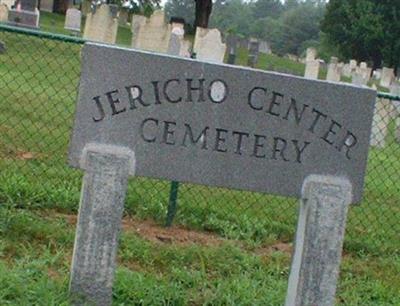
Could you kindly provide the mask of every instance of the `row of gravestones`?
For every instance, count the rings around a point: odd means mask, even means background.
[[[163,11],[156,11],[148,18],[138,15],[133,15],[131,22],[132,38],[131,47],[139,49],[188,57],[192,55],[192,51],[198,59],[216,62],[222,62],[224,58],[227,47],[222,41],[220,32],[216,29],[211,29],[197,28],[194,44],[192,49],[190,41],[184,40],[184,20],[174,17],[167,25]],[[88,40],[114,44],[116,40],[120,14],[117,17],[117,8],[111,5],[102,4],[88,13],[85,26],[83,37]],[[249,65],[254,67],[257,62],[259,52],[266,53],[272,53],[267,42],[254,39],[248,40],[229,35],[227,41],[228,47],[231,53],[236,53],[236,46],[245,44],[245,47],[249,49],[250,56]]]
[[[361,62],[359,66],[356,60],[350,60],[350,62],[346,64],[338,61],[338,58],[332,57],[328,66],[327,76],[326,79],[330,81],[340,82],[342,76],[344,76],[352,79],[352,83],[356,85],[367,85],[372,74],[375,79],[380,80],[380,86],[388,88],[397,81],[394,74],[394,69],[383,67],[383,69],[378,69],[374,71],[369,67],[366,62]],[[317,54],[315,48],[308,48],[305,60],[306,68],[305,73],[305,77],[310,78],[317,79],[322,60],[315,58]]]
[[[391,121],[395,119],[395,140],[400,143],[400,101],[391,101],[387,99],[378,99],[375,110],[371,138],[370,143],[372,147],[383,148],[386,146],[386,138],[388,131],[388,127]],[[350,60],[348,64],[339,63],[337,57],[332,57],[328,66],[326,80],[336,82],[340,82],[342,76],[351,77],[353,84],[357,86],[366,86],[372,73],[372,68],[368,67],[367,62],[361,62],[359,67],[356,60]],[[374,71],[373,75],[376,79],[380,79],[380,86],[385,87],[390,89],[390,95],[400,97],[400,85],[394,74],[394,69],[383,67],[384,68]],[[304,77],[312,79],[318,79],[321,62],[316,56],[316,50],[308,47],[305,62],[306,65]],[[373,84],[373,89],[378,89]]]

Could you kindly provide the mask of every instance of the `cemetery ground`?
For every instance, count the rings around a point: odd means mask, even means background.
[[[118,266],[114,288],[114,301],[116,305],[282,305],[286,291],[296,220],[297,200],[245,192],[185,184],[180,186],[177,216],[172,230],[163,229],[169,193],[169,182],[137,178],[131,180],[126,201],[124,223],[118,256]],[[0,305],[67,305],[68,282],[82,174],[66,166],[65,158],[72,122],[79,71],[79,45],[68,46],[68,51],[59,56],[56,51],[67,48],[62,42],[51,41],[44,44],[36,38],[8,35],[0,37],[7,44],[20,46],[9,50],[6,58],[14,58],[13,62],[5,62],[1,59],[0,72],[3,96],[7,98],[7,103],[0,103],[0,130],[4,136],[0,138]],[[378,215],[396,216],[400,221],[399,192],[394,182],[400,182],[400,173],[388,169],[400,169],[399,143],[382,149],[371,149],[363,203],[350,210],[336,303],[346,305],[400,305],[400,284],[397,279],[400,272],[400,249],[398,232],[393,233],[390,223],[378,222]],[[61,62],[66,64],[55,73]],[[31,69],[21,70],[22,65]]]

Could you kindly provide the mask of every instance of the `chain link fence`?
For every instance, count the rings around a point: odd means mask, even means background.
[[[78,208],[82,172],[69,168],[66,163],[67,149],[72,126],[80,71],[80,51],[84,41],[78,38],[42,33],[0,25],[0,41],[5,45],[0,57],[0,204],[32,209],[46,208],[74,214]],[[126,202],[126,213],[142,219],[155,219],[159,224],[173,223],[195,229],[213,232],[230,239],[235,239],[254,244],[270,244],[293,241],[298,207],[296,199],[232,190],[142,178],[131,179]],[[400,120],[396,100],[378,99],[372,138],[373,145],[370,150],[363,202],[351,208],[349,216],[344,250],[350,252],[364,252],[377,255],[384,253],[400,253],[399,237],[400,229]]]

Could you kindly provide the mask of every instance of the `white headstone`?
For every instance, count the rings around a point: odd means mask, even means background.
[[[7,5],[8,9],[9,9],[13,8],[11,7],[14,6],[15,2],[15,0],[2,0],[0,1],[2,5],[3,4]]]
[[[5,4],[0,4],[0,22],[7,22],[8,20],[8,15],[9,9],[7,5]]]
[[[326,78],[326,80],[337,82],[341,82],[342,65],[339,65],[338,60],[339,59],[335,57],[331,57],[331,60],[329,65],[328,66],[328,70]]]
[[[66,15],[64,28],[68,30],[73,31],[80,32],[81,28],[81,11],[75,8],[71,8],[67,10]]]
[[[141,16],[133,16],[132,21],[132,30],[133,34],[132,43],[132,47],[134,48],[163,53],[167,53],[170,40],[171,32],[171,25],[165,23],[165,19],[164,12],[160,10],[157,10],[148,18]]]
[[[269,42],[264,41],[260,40],[262,41],[259,41],[259,51],[260,53],[271,54],[272,52],[270,47],[268,43]]]
[[[305,72],[304,77],[307,78],[314,79],[318,79],[320,64],[319,60],[315,60],[315,59],[313,60],[307,60],[306,63]]]
[[[378,98],[375,107],[373,119],[371,136],[370,145],[374,147],[383,148],[385,147],[389,121],[390,121],[391,105],[390,101],[386,99]]]
[[[114,44],[116,40],[118,28],[118,22],[117,13],[111,5],[105,4],[101,4],[100,6],[96,7],[95,11],[91,12],[87,15],[86,20],[83,37],[88,40]]]
[[[384,87],[389,88],[392,82],[395,78],[394,73],[394,69],[391,68],[383,67],[382,72],[380,83],[381,86]]]
[[[307,48],[306,53],[306,61],[308,61],[315,60],[316,58],[317,52],[315,48],[309,47],[311,48]]]
[[[134,48],[138,47],[137,46],[137,43],[139,39],[140,31],[141,27],[146,23],[146,17],[141,15],[132,15],[131,25],[132,37],[131,47]]]
[[[222,63],[224,58],[226,49],[226,44],[222,43],[221,34],[218,29],[209,29],[197,27],[196,32],[194,46],[194,50],[197,59],[206,61]]]

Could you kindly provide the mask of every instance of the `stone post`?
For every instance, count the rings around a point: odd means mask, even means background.
[[[285,306],[308,306],[312,305],[325,306],[334,306],[336,288],[341,258],[343,241],[348,207],[352,199],[352,188],[350,183],[347,179],[330,176],[311,175],[305,179],[302,189],[302,196],[296,236],[295,249],[293,257]]]
[[[117,245],[121,224],[124,202],[127,187],[128,177],[134,173],[134,155],[131,150],[116,146],[89,144],[85,148],[80,166],[85,170],[82,187],[79,214],[72,263],[70,285],[70,292],[73,305],[111,305],[112,299],[112,287],[116,262]]]

